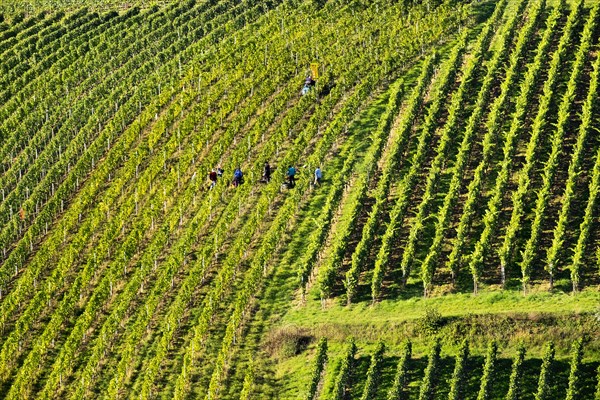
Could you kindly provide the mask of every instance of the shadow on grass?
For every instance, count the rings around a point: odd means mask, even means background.
[[[496,6],[496,2],[491,1],[479,2],[479,1],[472,4],[473,16],[476,24],[484,23],[493,13]]]

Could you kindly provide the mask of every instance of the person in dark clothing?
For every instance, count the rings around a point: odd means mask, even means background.
[[[265,162],[263,170],[263,176],[262,178],[263,182],[267,183],[270,181],[271,175],[271,167],[268,161],[265,161]]]
[[[316,83],[316,82],[312,77],[311,75],[308,75],[305,81],[303,88],[301,92],[302,95],[306,95],[309,92],[310,88],[314,87]]]
[[[214,188],[216,184],[217,180],[217,173],[214,168],[213,168],[209,174],[209,179],[211,183],[210,185],[210,189]]]
[[[238,167],[234,172],[234,173],[233,185],[236,187],[243,183],[243,174],[240,167]]]

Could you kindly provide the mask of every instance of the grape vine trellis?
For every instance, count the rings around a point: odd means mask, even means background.
[[[261,366],[245,353],[247,330],[271,275],[290,267],[305,300],[318,291],[323,303],[345,293],[344,303],[379,301],[417,285],[427,297],[448,280],[461,291],[466,277],[478,292],[488,284],[520,282],[526,290],[543,276],[567,278],[576,293],[598,274],[598,189],[600,185],[600,150],[593,136],[600,59],[595,52],[598,6],[527,0],[498,1],[478,27],[470,17],[473,5],[457,1],[394,2],[194,0],[112,10],[107,6],[3,16],[0,29],[0,397],[75,398],[94,397],[98,387],[106,388],[105,398],[130,397],[225,398],[239,388],[243,398],[250,398]],[[357,391],[348,366],[333,390],[318,383],[336,361],[325,354],[333,347],[322,341],[308,394],[371,398],[382,390],[381,369],[389,348],[382,342],[370,355],[368,378]],[[307,209],[321,199],[324,204],[299,258],[288,252],[285,244]],[[364,144],[350,134],[358,116],[383,92],[386,96],[382,112]],[[406,392],[413,354],[408,341],[386,394],[393,399]],[[431,398],[440,387],[435,378],[440,354],[439,344],[431,349],[431,365],[419,386],[422,398]],[[457,357],[451,393],[460,397],[470,349],[466,343]],[[319,61],[321,77],[305,97],[299,92],[309,64]],[[582,348],[574,349],[569,394],[576,398]],[[497,352],[492,349],[479,397],[488,398]],[[299,167],[298,185],[290,191],[280,187],[288,164]],[[224,165],[226,174],[210,192],[204,179],[209,170]],[[233,190],[227,183],[235,165],[245,170],[247,183]],[[270,183],[257,183],[265,160],[276,166]],[[512,396],[517,394],[524,351],[515,359]],[[315,165],[322,165],[326,182],[315,188],[310,182]],[[249,371],[235,371],[233,359],[253,365]],[[346,364],[351,366],[357,349],[348,344]],[[549,385],[540,378],[540,397]],[[573,211],[583,203],[581,216]]]

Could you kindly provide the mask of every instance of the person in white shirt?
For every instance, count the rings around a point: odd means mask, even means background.
[[[315,178],[314,181],[314,185],[316,185],[320,184],[322,177],[322,172],[320,168],[321,167],[317,167],[314,173]]]

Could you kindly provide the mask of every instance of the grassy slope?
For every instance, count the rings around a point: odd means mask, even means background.
[[[428,298],[414,297],[409,299],[385,300],[374,305],[364,302],[348,306],[337,303],[330,304],[323,310],[320,301],[309,300],[306,304],[292,308],[283,319],[281,323],[303,326],[314,327],[324,324],[333,324],[341,322],[350,325],[366,324],[376,326],[388,323],[399,323],[416,319],[423,316],[423,310],[429,308],[438,310],[442,316],[455,318],[476,314],[506,314],[527,313],[531,314],[544,313],[555,313],[560,315],[577,314],[593,312],[597,308],[600,297],[597,288],[593,287],[585,290],[576,296],[560,292],[554,293],[543,291],[526,295],[515,291],[488,291],[479,295],[474,295],[467,293],[460,293]]]

